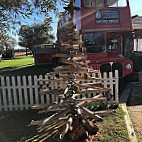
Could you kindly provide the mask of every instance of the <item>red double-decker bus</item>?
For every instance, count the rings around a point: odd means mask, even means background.
[[[74,16],[74,21],[76,25],[77,30],[80,35],[82,41],[83,40],[84,41],[84,45],[82,45],[86,47],[86,53],[87,57],[90,62],[89,66],[102,72],[108,72],[117,70],[119,71],[119,75],[120,77],[124,77],[127,75],[131,74],[133,70],[133,65],[132,61],[123,56],[123,52],[125,47],[125,39],[124,35],[129,32],[130,34],[132,31],[132,27],[130,11],[129,2],[128,0],[76,0],[75,3],[75,7],[80,7],[80,10],[75,11]],[[66,36],[64,30],[66,28],[64,28],[69,19],[68,18],[68,14],[67,14],[59,20],[58,27],[58,31],[57,33],[59,46],[64,41]]]

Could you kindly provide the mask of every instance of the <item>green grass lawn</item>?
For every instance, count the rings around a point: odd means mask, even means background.
[[[123,108],[118,108],[116,111],[115,115],[112,115],[104,117],[104,121],[103,122],[99,124],[100,132],[99,130],[100,134],[101,135],[97,135],[99,136],[95,138],[96,142],[129,142],[128,134],[124,118],[124,113],[122,109]]]
[[[30,56],[20,56],[18,57],[17,57],[13,59],[6,60],[2,60],[0,63],[0,75],[5,76],[16,76],[20,75],[18,76],[27,75],[25,76],[29,75],[33,75],[46,74],[46,73],[51,71],[53,67],[52,65],[40,66],[38,67],[34,65],[34,58]]]

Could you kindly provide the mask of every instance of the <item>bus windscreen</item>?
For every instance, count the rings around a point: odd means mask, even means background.
[[[103,33],[88,33],[84,34],[84,41],[86,49],[86,52],[89,53],[100,53],[105,51],[105,37]]]

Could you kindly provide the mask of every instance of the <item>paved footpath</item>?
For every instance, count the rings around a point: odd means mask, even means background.
[[[142,105],[137,105],[139,106],[129,106],[128,109],[132,115],[133,116],[130,115],[131,118],[132,116],[132,120],[134,123],[134,127],[136,135],[138,136],[141,141],[142,139]]]

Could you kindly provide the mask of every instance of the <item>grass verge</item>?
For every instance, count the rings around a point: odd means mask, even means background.
[[[46,74],[46,73],[51,71],[53,67],[53,65],[39,66],[39,67],[34,65],[34,58],[33,58],[30,56],[19,56],[13,59],[6,60],[2,60],[0,63],[0,75],[5,76],[19,76],[17,75],[21,76],[26,75],[24,76],[33,75],[31,76],[35,75],[39,75],[42,74],[42,75]]]
[[[122,109],[120,108],[119,107],[116,111],[116,114],[109,116],[104,117],[104,121],[98,124],[100,128],[100,134],[96,136],[95,137],[95,141],[98,142],[129,142],[128,134],[124,118],[124,113]]]
[[[137,141],[138,142],[142,142],[142,133],[141,129],[142,131],[141,124],[138,122],[141,122],[141,113],[133,113],[129,110],[131,107],[130,105],[128,108],[129,112],[128,110],[130,118],[133,124],[134,130],[136,135]]]

